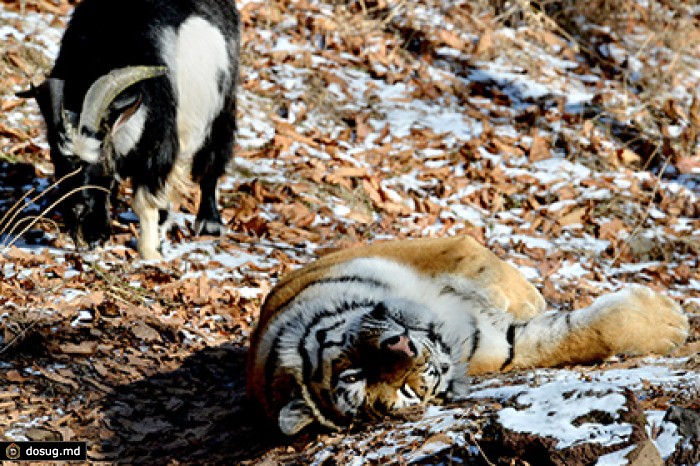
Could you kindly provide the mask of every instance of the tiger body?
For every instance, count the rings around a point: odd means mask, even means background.
[[[467,395],[469,374],[599,361],[617,353],[632,354],[665,353],[686,340],[689,321],[675,302],[642,286],[634,286],[598,299],[587,308],[569,312],[545,312],[545,301],[536,289],[513,267],[469,237],[392,241],[337,252],[284,276],[265,300],[248,355],[248,394],[285,435],[293,435],[314,422],[335,430],[349,425],[356,419],[371,419],[411,406],[439,403]]]

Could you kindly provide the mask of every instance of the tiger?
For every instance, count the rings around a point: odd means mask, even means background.
[[[251,335],[247,364],[246,390],[248,397],[285,436],[294,436],[311,426],[336,431],[407,410],[462,399],[468,395],[470,375],[598,362],[618,354],[630,355],[667,354],[687,339],[690,321],[677,303],[645,286],[633,285],[597,298],[590,306],[571,311],[547,311],[544,298],[519,270],[467,235],[442,238],[406,239],[377,242],[334,252],[283,276],[264,299],[257,325]]]

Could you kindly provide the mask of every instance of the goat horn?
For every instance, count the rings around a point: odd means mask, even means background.
[[[119,94],[129,87],[141,81],[164,75],[167,71],[166,66],[131,66],[123,68],[116,69],[107,74],[100,77],[90,86],[83,101],[80,120],[78,127],[81,134],[90,135],[97,133],[108,107]]]

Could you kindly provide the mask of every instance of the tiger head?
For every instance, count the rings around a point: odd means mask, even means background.
[[[274,378],[281,380],[287,379],[287,383],[272,383],[276,390],[289,391],[274,398],[285,400],[277,417],[279,427],[284,434],[293,435],[308,425],[316,422],[335,430],[348,426],[356,419],[375,419],[407,407],[438,403],[463,392],[465,371],[459,361],[460,356],[454,341],[448,341],[440,325],[430,319],[430,312],[412,301],[393,300],[377,302],[368,301],[339,303],[334,311],[328,312],[323,306],[309,310],[304,325],[290,325],[290,331],[278,339],[279,365]]]

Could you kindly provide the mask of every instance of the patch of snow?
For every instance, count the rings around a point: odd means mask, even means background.
[[[625,396],[610,386],[599,384],[582,388],[581,383],[577,381],[567,383],[563,382],[554,382],[531,388],[517,397],[516,401],[527,407],[523,409],[508,407],[501,410],[498,414],[499,421],[504,427],[520,432],[526,432],[557,439],[556,448],[562,449],[583,443],[597,443],[607,446],[620,443],[632,433],[632,425],[616,422],[605,424],[590,421],[577,424],[577,420],[593,411],[608,413],[616,421],[619,411],[624,410]]]
[[[672,422],[664,421],[665,411],[646,411],[645,415],[647,419],[646,433],[650,437],[657,448],[661,457],[665,460],[674,453],[679,442],[683,438],[678,432],[677,425]]]
[[[39,416],[31,418],[25,415],[21,416],[19,421],[11,425],[8,429],[4,431],[4,436],[11,441],[30,441],[26,434],[29,429],[43,426],[52,418],[49,416]]]
[[[515,399],[524,409],[505,408],[499,412],[499,419],[504,426],[516,430],[556,438],[560,449],[590,440],[606,445],[612,445],[620,442],[630,432],[631,426],[616,423],[606,426],[593,423],[585,423],[578,426],[571,425],[573,420],[595,410],[608,413],[615,418],[614,413],[619,410],[624,398],[621,391],[625,388],[638,391],[648,387],[665,387],[669,389],[693,391],[700,385],[700,373],[674,369],[660,365],[651,365],[643,367],[586,372],[586,380],[574,372],[563,370],[536,370],[524,377],[538,382],[540,386],[531,386],[532,383],[498,386],[498,380],[487,380],[475,386],[467,398],[495,398],[501,400]],[[656,440],[659,451],[668,456],[677,441],[675,430],[663,422],[661,436]],[[661,425],[660,414],[652,414],[648,422],[653,425]],[[665,360],[658,364],[669,362]]]
[[[626,457],[630,453],[636,448],[635,444],[630,446],[601,456],[596,460],[595,466],[624,466],[630,463],[629,462]]]
[[[558,245],[558,246],[564,250],[573,251],[585,251],[596,256],[600,256],[604,251],[610,247],[610,240],[602,240],[594,238],[587,234],[582,237],[576,237],[565,235],[555,241]]]
[[[631,274],[638,273],[645,270],[650,269],[656,268],[663,265],[663,263],[659,261],[649,261],[651,262],[629,263],[622,264],[618,267],[613,267],[609,269],[607,273],[613,276],[617,275],[626,274]]]
[[[73,300],[79,297],[86,295],[85,291],[68,288],[62,290],[63,298],[64,300],[68,302]]]
[[[552,250],[554,247],[554,243],[549,239],[540,237],[536,237],[520,234],[512,234],[509,232],[504,232],[504,234],[496,235],[495,233],[491,235],[491,241],[495,242],[503,246],[507,246],[511,243],[516,244],[522,244],[531,249],[535,249]]]
[[[0,15],[6,25],[0,26],[0,40],[6,42],[10,36],[14,36],[18,40],[22,42],[26,46],[34,48],[45,54],[49,59],[53,60],[57,56],[59,48],[60,40],[63,34],[63,27],[51,26],[54,19],[53,15],[46,15],[30,11],[25,12],[23,15],[5,9],[4,5],[0,3]],[[12,23],[17,23],[22,25],[19,29],[8,25]],[[27,40],[30,36],[34,36],[33,40]]]
[[[71,327],[75,328],[79,326],[88,325],[92,322],[93,318],[93,313],[88,310],[83,310],[79,311],[79,313],[71,323]]]

